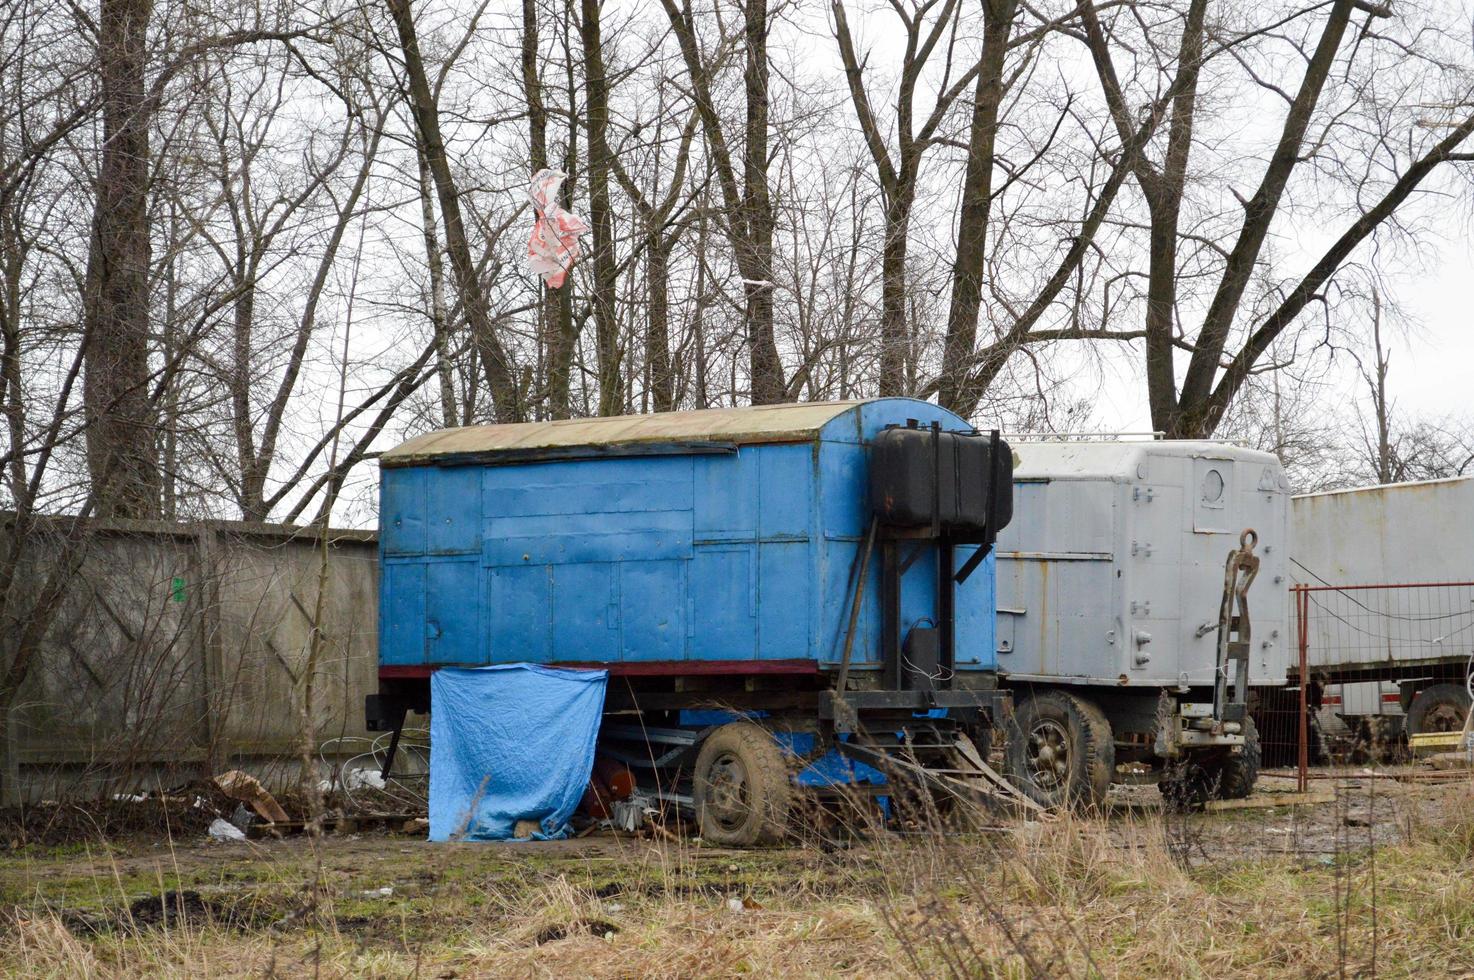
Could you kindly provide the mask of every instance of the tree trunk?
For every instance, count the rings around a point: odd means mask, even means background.
[[[1201,68],[1206,0],[1196,0],[1188,10],[1178,56],[1179,75],[1176,79],[1166,157],[1161,175],[1152,174],[1144,160],[1139,170],[1150,217],[1148,286],[1145,316],[1145,361],[1149,407],[1155,429],[1175,433],[1180,428],[1174,360],[1174,343],[1176,334],[1177,260],[1180,216],[1195,121],[1196,93]]]
[[[436,216],[434,211],[432,180],[425,155],[421,151],[417,154],[419,169],[419,188],[423,234],[429,280],[429,297],[435,348],[436,372],[438,377],[441,411],[441,424],[447,428],[456,426],[459,418],[449,346],[449,324],[444,292],[444,275],[442,253],[436,229]]]
[[[885,237],[882,253],[881,337],[879,396],[886,397],[907,394],[906,369],[911,338],[908,324],[906,267],[911,199],[912,183],[900,185],[900,196],[887,206],[885,217]]]
[[[674,379],[671,362],[669,334],[669,300],[668,296],[670,245],[657,229],[647,235],[646,254],[646,270],[648,305],[648,315],[646,329],[646,353],[649,370],[649,382],[654,412],[665,412],[675,410]]]
[[[1394,482],[1394,474],[1390,441],[1390,412],[1387,393],[1388,360],[1381,343],[1381,303],[1379,291],[1374,288],[1372,292],[1373,306],[1373,332],[1375,359],[1375,373],[1373,381],[1373,393],[1378,437],[1377,456],[1377,470],[1380,483],[1386,484]]]
[[[983,0],[984,35],[969,135],[969,147],[959,210],[957,249],[952,272],[952,285],[939,391],[939,404],[965,416],[972,415],[979,393],[968,390],[968,368],[975,349],[986,258],[986,242],[991,205],[993,172],[998,121],[1006,84],[1004,71],[1009,39],[1016,12],[1016,0]]]
[[[1224,266],[1224,272],[1198,334],[1181,389],[1175,423],[1168,435],[1177,438],[1201,438],[1211,435],[1222,413],[1214,404],[1215,385],[1229,335],[1290,176],[1301,159],[1305,137],[1349,23],[1354,0],[1335,0],[1285,120],[1277,143],[1258,188],[1245,204],[1241,227]]]
[[[747,330],[750,354],[751,398],[753,404],[770,404],[785,401],[786,393],[782,366],[775,340],[773,314],[772,251],[774,220],[768,185],[769,64],[766,52],[768,25],[767,0],[745,0],[745,57],[746,128],[743,154],[745,239],[739,251],[739,269],[745,280]]]
[[[599,390],[599,416],[621,415],[624,403],[621,379],[618,328],[615,305],[618,272],[616,263],[613,212],[609,201],[610,153],[606,138],[608,119],[608,95],[602,48],[600,21],[601,0],[581,0],[581,34],[584,51],[585,98],[588,136],[588,176],[593,245],[593,309]]]
[[[253,331],[256,269],[244,256],[239,254],[235,271],[235,281],[241,291],[234,304],[233,323],[232,367],[230,376],[232,419],[241,483],[237,499],[245,521],[263,521],[266,516],[264,498],[267,464],[256,452],[254,428],[255,420],[251,399],[253,362],[252,335]],[[246,247],[243,241],[237,248],[243,252]]]
[[[510,360],[495,331],[485,293],[477,275],[460,209],[459,193],[449,166],[439,125],[439,114],[420,53],[409,0],[387,0],[400,40],[404,58],[411,110],[415,120],[419,147],[424,154],[436,187],[445,234],[445,244],[461,301],[482,364],[492,402],[493,414],[497,422],[521,421],[524,414]]]
[[[541,285],[540,344],[546,355],[544,369],[549,417],[556,419],[569,418],[569,381],[573,348],[572,295],[573,281],[570,277],[561,289],[551,290]],[[522,79],[528,118],[530,172],[535,173],[549,166],[547,143],[547,110],[542,94],[542,85],[539,75],[539,26],[536,0],[522,0],[523,31],[521,49]],[[571,206],[571,188],[566,182],[562,192],[565,207]],[[570,139],[570,157],[575,144]]]
[[[149,278],[151,255],[148,203],[150,165],[149,116],[145,87],[148,24],[152,0],[102,0],[98,38],[103,114],[103,141],[85,283],[83,327],[86,350],[84,388],[88,465],[102,516],[153,518],[159,515],[161,483],[156,444],[157,419],[149,398]]]

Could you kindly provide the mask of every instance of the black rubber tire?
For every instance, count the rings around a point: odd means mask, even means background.
[[[1084,698],[1061,691],[1050,691],[1029,697],[1016,706],[1009,728],[1005,755],[1008,772],[1018,787],[1034,801],[1045,807],[1086,809],[1104,804],[1115,768],[1114,742],[1109,722],[1099,707]],[[1040,767],[1051,763],[1061,745],[1065,750],[1065,759],[1054,774],[1046,774]],[[1058,740],[1058,745],[1049,745],[1050,758],[1041,760],[1046,745],[1042,743],[1045,732]]]
[[[716,729],[702,742],[693,772],[693,798],[702,840],[718,846],[746,847],[778,844],[786,835],[791,804],[790,778],[782,752],[770,732],[751,722],[733,722]]]
[[[1156,784],[1168,809],[1181,812],[1199,811],[1218,791],[1218,775],[1208,770],[1199,759],[1181,759],[1169,764]]]
[[[1182,810],[1197,810],[1210,799],[1243,799],[1250,795],[1257,780],[1262,761],[1262,750],[1257,728],[1252,718],[1245,716],[1243,732],[1245,741],[1241,754],[1196,753],[1168,767],[1157,786],[1169,805]]]
[[[1467,690],[1458,684],[1440,683],[1424,688],[1414,696],[1407,712],[1406,729],[1409,735],[1423,734],[1430,732],[1460,732],[1469,712],[1471,701]]]
[[[1189,758],[1170,762],[1158,782],[1158,788],[1167,806],[1172,810],[1182,812],[1192,812],[1202,809],[1204,804],[1218,792],[1219,781],[1216,772],[1205,766],[1202,759]]]
[[[1262,754],[1258,732],[1252,718],[1246,716],[1243,720],[1245,740],[1242,753],[1226,755],[1216,766],[1217,778],[1215,797],[1222,799],[1243,799],[1250,795],[1257,780],[1261,764]]]

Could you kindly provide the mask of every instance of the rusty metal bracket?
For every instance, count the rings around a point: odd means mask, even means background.
[[[1224,587],[1217,629],[1217,651],[1213,705],[1214,721],[1242,722],[1246,715],[1251,641],[1251,622],[1247,593],[1259,570],[1260,558],[1253,553],[1258,541],[1257,531],[1249,527],[1240,534],[1239,547],[1229,553],[1225,566]],[[1233,685],[1230,692],[1228,671],[1231,663],[1234,667]]]

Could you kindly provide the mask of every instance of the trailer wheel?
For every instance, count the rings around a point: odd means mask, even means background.
[[[1245,741],[1241,754],[1225,756],[1216,768],[1217,774],[1216,797],[1223,799],[1242,799],[1249,796],[1257,780],[1262,756],[1258,732],[1252,718],[1246,716],[1243,721]]]
[[[693,797],[702,839],[716,845],[741,847],[779,843],[786,833],[790,803],[789,775],[780,749],[770,733],[751,722],[735,722],[720,727],[703,741],[695,763]]]
[[[1468,691],[1456,684],[1442,683],[1423,688],[1413,699],[1407,712],[1406,729],[1410,735],[1428,733],[1455,733],[1461,731],[1470,710],[1471,701]]]
[[[1051,808],[1097,806],[1105,802],[1114,769],[1114,745],[1110,724],[1101,709],[1088,700],[1060,691],[1051,691],[1028,698],[1016,707],[1010,726],[1006,752],[1007,768],[1020,789],[1037,803]]]

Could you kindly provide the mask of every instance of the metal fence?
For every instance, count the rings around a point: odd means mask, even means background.
[[[362,697],[376,685],[377,551],[373,533],[329,530],[326,545],[315,529],[229,522],[190,524],[95,521],[87,530],[85,550],[11,711],[8,743],[0,746],[0,787],[4,802],[98,796],[169,786],[231,768],[246,767],[270,783],[296,777],[303,742],[302,681],[310,650],[317,645],[313,723],[318,740],[364,735]],[[49,570],[47,549],[35,547],[16,588],[36,590]]]
[[[1303,782],[1308,767],[1328,763],[1374,764],[1406,760],[1405,725],[1410,694],[1434,683],[1464,684],[1474,657],[1474,582],[1342,584],[1298,584],[1291,588],[1296,624],[1297,655],[1292,664],[1290,688],[1261,692],[1254,713],[1267,766],[1296,766]]]

